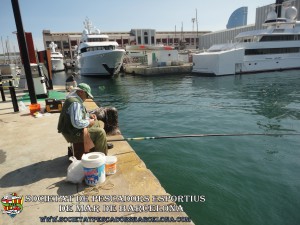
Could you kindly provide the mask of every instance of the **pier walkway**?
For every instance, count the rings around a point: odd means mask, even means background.
[[[15,193],[19,196],[23,196],[23,210],[12,219],[8,214],[0,212],[0,225],[16,224],[20,225],[37,224],[93,224],[143,224],[153,221],[157,224],[193,224],[185,213],[180,205],[168,200],[168,194],[157,179],[138,156],[126,141],[114,142],[114,148],[109,150],[108,155],[116,155],[118,159],[117,166],[117,173],[106,177],[106,183],[94,187],[90,187],[84,184],[74,184],[66,182],[67,169],[70,164],[66,155],[68,144],[61,134],[57,133],[57,124],[59,113],[45,114],[38,118],[31,116],[27,110],[16,113],[13,112],[13,107],[9,97],[6,102],[0,102],[0,169],[1,173],[0,180],[0,199],[10,193]],[[95,102],[89,102],[86,106],[91,109],[96,107]],[[64,86],[55,86],[55,90],[64,89]],[[39,101],[41,108],[45,108],[45,103]],[[109,139],[115,138],[123,138],[119,135],[107,138]],[[18,96],[24,93],[19,91]],[[166,200],[160,202],[157,200]]]

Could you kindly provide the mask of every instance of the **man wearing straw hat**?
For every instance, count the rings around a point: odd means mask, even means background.
[[[97,119],[96,114],[88,114],[86,109],[82,102],[89,98],[93,98],[93,95],[91,93],[91,89],[89,85],[84,83],[80,83],[77,87],[73,88],[74,91],[69,94],[64,104],[59,118],[58,127],[58,132],[62,134],[66,140],[70,143],[75,143],[84,142],[84,152],[89,152],[90,148],[94,147],[94,151],[101,152],[107,155],[107,146],[106,133]]]

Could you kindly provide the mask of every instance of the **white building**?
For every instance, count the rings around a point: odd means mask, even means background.
[[[181,32],[175,31],[157,31],[154,29],[132,29],[128,32],[102,32],[109,36],[110,41],[116,41],[122,49],[129,45],[137,45],[141,44],[146,45],[155,45],[159,44],[172,46],[179,49],[181,48],[190,49],[197,49],[199,45],[198,38],[201,34],[202,35],[209,32],[207,31],[185,31]],[[80,42],[81,34],[80,32],[50,32],[50,30],[43,30],[43,36],[44,46],[46,50],[51,42],[53,42],[58,45],[57,49],[67,58],[73,58],[76,46],[78,46]]]

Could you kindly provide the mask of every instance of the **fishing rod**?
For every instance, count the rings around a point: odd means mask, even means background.
[[[291,135],[289,136],[296,135],[300,135],[300,133],[237,133],[235,134],[195,134],[183,135],[165,136],[144,137],[125,138],[119,139],[112,139],[108,140],[109,142],[120,141],[138,141],[143,140],[162,139],[181,138],[185,138],[204,137],[219,137],[238,136],[284,136]]]

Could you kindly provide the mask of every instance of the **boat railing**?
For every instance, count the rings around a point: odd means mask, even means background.
[[[147,65],[148,63],[147,56],[135,56],[125,55],[123,59],[123,63],[128,64],[143,65]]]

